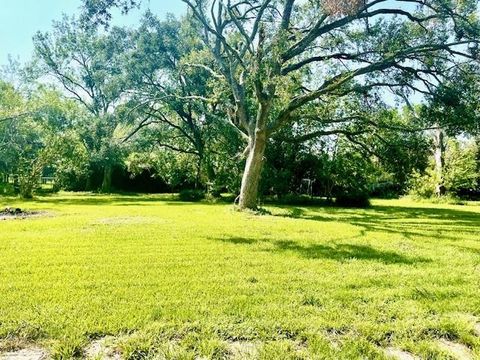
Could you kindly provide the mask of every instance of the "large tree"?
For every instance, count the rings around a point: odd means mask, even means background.
[[[207,84],[208,76],[207,71],[193,71],[184,65],[185,58],[201,51],[203,46],[194,28],[186,21],[180,21],[170,17],[163,22],[149,12],[143,17],[141,26],[131,33],[132,49],[125,64],[125,70],[132,86],[128,105],[130,117],[139,118],[129,137],[136,136],[143,143],[149,143],[165,151],[183,154],[192,158],[196,163],[196,183],[198,187],[204,165],[209,165],[207,145],[214,133],[212,127],[213,119],[211,106],[196,94],[205,94],[209,92]]]
[[[202,39],[215,60],[215,67],[209,67],[211,75],[223,82],[226,89],[223,105],[231,120],[249,140],[245,152],[247,158],[240,193],[240,208],[255,208],[266,147],[270,138],[279,130],[285,128],[295,129],[307,119],[315,118],[325,102],[357,92],[366,93],[372,89],[405,87],[420,94],[427,87],[433,87],[440,83],[445,66],[456,66],[460,61],[477,59],[478,39],[477,0],[458,1],[426,0],[360,0],[356,1],[242,0],[183,0],[188,6],[190,15],[202,25]],[[126,9],[137,0],[85,0],[87,10],[105,20],[110,6],[121,6]],[[333,124],[324,124],[327,129],[340,121],[340,117],[351,117],[341,109]]]
[[[103,169],[102,191],[109,192],[111,188],[113,167],[118,163],[122,145],[122,137],[124,129],[123,117],[119,116],[121,106],[125,101],[128,88],[123,66],[125,61],[124,56],[128,44],[126,31],[119,28],[113,28],[108,32],[104,32],[93,26],[85,26],[80,22],[74,19],[64,18],[60,21],[55,23],[53,29],[50,33],[37,33],[34,38],[35,51],[40,71],[41,78],[48,75],[47,82],[57,85],[70,98],[78,102],[88,114],[88,121],[78,125],[78,129],[82,136],[85,147],[91,156],[91,162]]]

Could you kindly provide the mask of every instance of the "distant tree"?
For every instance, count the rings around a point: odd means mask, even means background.
[[[24,100],[20,93],[16,91],[12,85],[4,81],[0,80],[0,159],[0,171],[6,180],[12,172],[12,166],[14,162],[13,154],[9,151],[12,138],[12,133],[11,124],[23,118],[28,115],[24,106]]]
[[[0,168],[6,173],[14,176],[16,184],[19,188],[20,195],[25,198],[30,198],[39,184],[40,179],[46,167],[57,167],[72,159],[78,164],[80,160],[74,146],[79,146],[79,140],[75,133],[70,130],[67,125],[70,121],[74,108],[67,102],[62,101],[58,93],[50,90],[38,88],[34,96],[27,97],[9,84],[0,81]]]
[[[418,117],[425,127],[430,127],[433,137],[435,168],[437,182],[436,187],[436,193],[440,196],[446,192],[445,161],[448,135],[453,137],[462,134],[473,136],[478,136],[480,133],[480,109],[478,99],[480,95],[480,69],[476,63],[472,64],[466,64],[449,70],[445,69],[444,71],[447,76],[436,88],[429,87],[429,92],[426,97],[426,102],[419,108]]]
[[[91,162],[101,167],[103,172],[103,178],[101,188],[102,192],[111,192],[112,172],[115,165],[119,163],[122,156],[122,140],[128,128],[124,126],[123,117],[118,115],[124,101],[128,87],[123,69],[125,52],[128,44],[126,31],[116,27],[107,32],[99,31],[95,26],[85,26],[80,22],[74,19],[63,18],[63,20],[55,23],[51,33],[37,33],[34,38],[35,51],[40,77],[47,76],[70,98],[78,102],[88,114],[88,121],[78,126],[84,145],[90,156]]]
[[[451,195],[456,196],[474,193],[480,178],[478,171],[477,158],[478,148],[474,141],[460,141],[453,138],[445,139],[445,144],[443,164],[443,170],[441,174],[438,171],[436,160],[434,157],[424,173],[418,172],[414,172],[410,181],[410,193],[415,196],[426,198],[432,197],[438,194],[438,184],[441,183],[444,187],[444,195]]]
[[[352,188],[362,189],[363,193],[385,196],[390,196],[404,192],[408,184],[408,177],[414,170],[422,171],[427,167],[430,154],[430,142],[420,126],[410,116],[410,112],[390,108],[381,102],[366,102],[362,101],[355,104],[342,104],[342,107],[359,106],[354,120],[347,121],[346,119],[327,130],[317,118],[309,124],[306,120],[301,128],[295,129],[293,137],[291,129],[284,129],[276,133],[270,142],[266,154],[266,164],[265,175],[262,180],[262,190],[279,195],[295,192],[302,188],[302,180],[312,180],[316,183],[313,187],[315,193],[323,196],[332,197]],[[324,114],[325,122],[331,122],[335,118],[335,114]],[[316,135],[304,137],[304,133]],[[362,186],[354,186],[355,182]]]
[[[136,136],[137,142],[149,148],[160,148],[167,152],[181,154],[195,162],[195,184],[199,186],[203,168],[211,165],[208,161],[208,144],[215,133],[212,128],[214,110],[197,95],[210,92],[207,85],[208,75],[206,71],[192,71],[184,65],[184,60],[193,53],[202,51],[202,44],[195,30],[185,21],[179,21],[170,16],[166,21],[159,21],[152,13],[147,13],[143,19],[141,26],[131,33],[132,49],[125,64],[125,69],[132,86],[128,105],[129,115],[140,119],[129,138]]]
[[[458,194],[463,190],[471,192],[477,187],[480,176],[477,170],[476,154],[478,153],[477,144],[471,141],[462,143],[457,140],[452,140],[447,143],[447,149],[445,157],[445,172],[444,176],[446,189],[451,192]]]

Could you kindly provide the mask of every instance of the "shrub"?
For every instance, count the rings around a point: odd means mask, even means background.
[[[370,202],[368,194],[363,192],[344,192],[337,195],[335,203],[339,206],[346,207],[365,208],[370,206]]]
[[[0,183],[0,196],[10,196],[15,195],[15,193],[14,188],[12,184]]]
[[[448,147],[445,156],[445,185],[447,189],[457,195],[462,191],[474,189],[478,184],[479,176],[477,166],[477,158],[476,158],[478,150],[475,142],[463,144],[455,140],[448,141]]]
[[[445,165],[443,171],[443,185],[448,195],[453,198],[464,193],[473,193],[478,183],[479,178],[476,159],[477,148],[475,143],[467,143],[463,144],[454,139],[449,141],[445,155]],[[414,171],[410,177],[408,189],[408,194],[415,198],[427,199],[436,197],[438,184],[442,182],[435,170],[435,164],[433,159],[423,174]]]
[[[436,181],[437,183],[436,177],[432,169],[427,169],[427,174],[421,174],[415,170],[412,174],[409,181],[408,194],[415,198],[431,198],[435,195]]]
[[[182,201],[195,202],[203,200],[206,196],[205,191],[201,190],[190,189],[186,189],[179,192],[179,199]]]
[[[401,191],[401,186],[393,181],[382,181],[380,182],[372,183],[370,191],[370,196],[376,198],[391,199],[398,198]]]
[[[208,186],[208,190],[207,193],[208,197],[212,198],[213,199],[220,198],[223,190],[224,192],[226,189],[219,186],[215,186],[214,184],[211,184],[211,186]]]

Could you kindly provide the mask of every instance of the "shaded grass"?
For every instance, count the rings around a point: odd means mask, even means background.
[[[0,208],[9,205],[34,210],[45,210],[56,216],[0,223],[0,339],[36,342],[48,347],[58,359],[82,355],[83,348],[92,340],[111,334],[118,339],[116,345],[125,358],[138,359],[164,355],[168,358],[221,358],[233,356],[235,345],[254,347],[256,356],[262,358],[384,358],[382,348],[392,346],[408,350],[426,358],[449,358],[435,342],[439,337],[464,343],[479,355],[480,342],[472,330],[480,317],[480,206],[473,204],[466,206],[416,204],[405,200],[374,201],[371,209],[270,206],[266,209],[273,215],[257,216],[235,212],[230,205],[184,203],[165,196],[114,196],[63,194],[25,202],[9,199],[0,200]]]

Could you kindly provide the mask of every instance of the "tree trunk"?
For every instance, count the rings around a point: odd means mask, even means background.
[[[17,180],[17,185],[19,189],[20,196],[25,199],[29,199],[33,198],[33,194],[34,190],[38,184],[38,178],[34,171],[33,174],[22,174],[24,175],[18,177]]]
[[[14,174],[13,177],[13,187],[15,195],[20,193],[20,180],[18,174]]]
[[[242,180],[239,204],[239,208],[242,210],[249,209],[257,209],[257,200],[260,180],[264,162],[264,156],[266,145],[266,132],[257,130],[255,133],[254,139],[251,140],[251,144]]]
[[[477,168],[479,171],[480,173],[480,135],[477,135],[475,138],[476,143],[477,147],[477,153],[476,157],[477,163]],[[7,178],[8,180],[8,177]]]
[[[104,172],[103,179],[102,183],[101,190],[103,193],[110,193],[111,191],[112,177],[113,168],[110,164],[106,164],[104,168]]]
[[[202,166],[203,160],[203,156],[199,155],[197,162],[197,166],[195,178],[195,189],[199,189],[200,187],[201,180]]]
[[[88,173],[85,184],[85,190],[87,191],[91,191],[93,190],[92,179],[92,174],[90,173]]]
[[[435,159],[435,168],[437,183],[435,191],[437,196],[441,196],[445,195],[446,191],[444,183],[445,150],[445,142],[443,129],[438,125],[435,130],[434,139],[435,151],[434,155]]]
[[[33,197],[33,192],[34,184],[33,184],[29,182],[26,182],[22,184],[20,188],[20,194],[23,199],[32,199]]]

